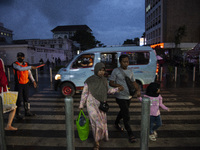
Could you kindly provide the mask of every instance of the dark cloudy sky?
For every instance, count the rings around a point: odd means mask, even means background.
[[[91,28],[96,39],[100,41],[106,45],[121,45],[127,39],[133,39],[136,37],[141,37],[145,31],[144,24],[145,10],[144,6],[145,0],[0,0],[0,22],[2,22],[6,28],[13,30],[14,37],[13,35],[14,40],[19,39],[31,39],[36,38],[45,39],[54,37],[51,30],[57,26],[64,25],[87,25]]]

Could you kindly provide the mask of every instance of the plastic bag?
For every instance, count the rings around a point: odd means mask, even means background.
[[[77,119],[76,120],[76,124],[78,132],[79,137],[82,141],[87,140],[87,139],[89,135],[89,119],[87,118],[86,117],[82,109],[79,113],[79,115]]]
[[[8,91],[8,90],[7,88],[7,92],[3,92],[3,88],[2,90],[1,97],[2,97],[3,109],[3,113],[9,112],[10,111],[16,108],[16,103],[18,96],[18,92],[14,91]]]
[[[80,126],[84,126],[86,122],[86,119],[82,113],[80,117],[79,124]]]

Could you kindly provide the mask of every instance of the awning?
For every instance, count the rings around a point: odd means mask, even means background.
[[[157,55],[156,58],[157,56],[157,60],[162,60],[163,58],[161,56]]]

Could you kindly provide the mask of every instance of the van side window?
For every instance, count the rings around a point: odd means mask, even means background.
[[[111,75],[112,70],[117,67],[117,53],[101,53],[101,62],[105,64],[106,71],[105,75],[106,73],[106,76]]]
[[[125,54],[129,56],[129,65],[145,65],[149,63],[150,55],[150,53],[148,52],[125,52],[121,54]]]
[[[92,67],[94,63],[94,54],[84,54],[82,55],[75,60],[72,65],[72,68],[83,68]]]

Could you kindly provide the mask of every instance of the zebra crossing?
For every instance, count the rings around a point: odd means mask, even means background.
[[[5,131],[7,148],[9,150],[66,150],[65,112],[64,98],[61,97],[60,93],[55,91],[50,86],[34,94],[29,98],[31,102],[31,111],[37,114],[35,117],[26,117],[26,119],[22,121],[14,120],[14,124],[18,129],[18,131]],[[149,149],[154,149],[158,150],[162,149],[171,150],[180,150],[200,149],[200,98],[198,94],[199,88],[193,88],[193,92],[189,91],[190,95],[182,89],[182,91],[177,89],[171,90],[162,90],[163,102],[166,106],[170,108],[172,112],[168,112],[161,109],[161,115],[163,124],[158,131],[158,137],[156,142],[148,141]],[[101,141],[100,144],[100,149],[105,150],[119,150],[140,149],[141,102],[135,98],[131,102],[130,109],[131,120],[130,123],[135,135],[138,139],[137,143],[129,143],[127,133],[117,131],[114,127],[115,118],[119,110],[118,105],[117,105],[113,96],[109,96],[108,101],[110,108],[107,114],[109,135],[109,142]],[[80,100],[80,94],[78,94],[73,97],[74,104],[74,119],[75,141],[75,150],[92,150],[93,142],[92,131],[90,130],[89,138],[85,141],[81,141],[78,136],[77,130],[75,125],[75,121],[78,116],[79,110],[78,108]],[[83,110],[87,114],[85,107]],[[4,118],[5,122],[7,122],[6,117]]]

